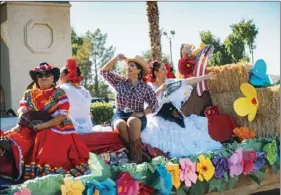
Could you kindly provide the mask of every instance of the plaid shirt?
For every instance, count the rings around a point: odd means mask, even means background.
[[[144,111],[144,102],[146,102],[153,112],[157,109],[158,105],[157,99],[155,93],[151,87],[142,81],[138,81],[132,86],[127,79],[116,74],[110,71],[101,71],[101,74],[104,78],[107,81],[114,87],[117,92],[117,96],[116,97],[117,101],[116,105],[117,109],[126,112],[140,112]]]

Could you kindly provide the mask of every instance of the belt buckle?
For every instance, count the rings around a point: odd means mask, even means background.
[[[125,114],[126,113],[132,112],[130,108],[126,107],[124,109]]]

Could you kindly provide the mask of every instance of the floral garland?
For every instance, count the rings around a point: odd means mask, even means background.
[[[19,194],[25,194],[29,191],[33,194],[52,194],[60,192],[64,195],[69,195],[74,192],[81,195],[84,191],[93,194],[126,194],[125,192],[139,191],[143,190],[141,194],[150,194],[151,190],[155,190],[164,195],[176,192],[179,194],[201,194],[205,192],[218,191],[224,191],[228,184],[231,190],[238,181],[240,175],[245,175],[249,176],[256,182],[260,184],[266,169],[271,166],[276,174],[280,168],[280,137],[273,138],[257,138],[245,140],[241,143],[236,142],[225,144],[222,151],[203,154],[190,156],[183,158],[168,159],[163,157],[156,157],[150,163],[134,164],[127,164],[120,166],[109,166],[98,156],[94,154],[90,155],[89,165],[92,170],[91,174],[75,178],[69,177],[64,177],[61,175],[51,175],[27,181],[19,186],[12,186],[9,190],[9,194],[14,194],[16,191]],[[132,178],[130,179],[125,179],[128,182],[123,182],[124,178]]]

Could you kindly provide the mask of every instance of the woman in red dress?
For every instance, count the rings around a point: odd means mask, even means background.
[[[74,176],[84,175],[89,170],[87,163],[89,156],[89,150],[81,140],[77,134],[71,121],[68,116],[69,104],[68,98],[63,89],[55,87],[55,83],[59,80],[60,73],[59,69],[53,67],[47,63],[42,63],[29,73],[36,86],[26,91],[20,103],[20,107],[18,111],[19,117],[19,121],[23,121],[28,113],[35,113],[38,117],[40,111],[50,116],[47,121],[27,126],[18,124],[3,136],[3,132],[1,132],[2,136],[0,140],[0,176],[6,177],[8,176],[14,179],[19,179],[23,176],[24,179],[29,179],[49,174],[70,174]],[[8,172],[4,167],[8,168],[14,164],[14,172]],[[28,120],[32,121],[32,115],[31,118]]]

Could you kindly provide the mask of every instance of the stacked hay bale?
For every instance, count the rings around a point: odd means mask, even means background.
[[[240,89],[240,85],[243,83],[247,83],[249,79],[249,65],[243,63],[238,64],[231,64],[222,66],[210,67],[207,68],[207,73],[211,71],[217,74],[218,79],[214,81],[207,81],[207,84],[210,89],[211,97],[214,105],[217,105],[221,108],[221,112],[229,114],[235,118],[237,122],[240,126],[246,126],[251,129],[256,130],[258,136],[262,137],[267,136],[280,135],[280,97],[279,95],[280,85],[272,87],[264,88],[256,88],[257,92],[259,104],[259,106],[256,117],[252,122],[248,122],[247,116],[242,118],[237,115],[234,110],[233,104],[236,99],[240,97],[244,97]]]

